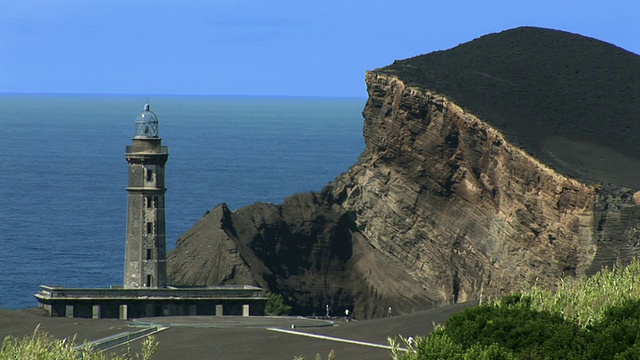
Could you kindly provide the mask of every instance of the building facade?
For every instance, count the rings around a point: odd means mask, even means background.
[[[125,319],[145,317],[170,316],[207,315],[222,316],[260,316],[264,314],[267,299],[263,289],[247,285],[229,286],[195,287],[137,288],[139,289],[118,287],[110,288],[69,288],[42,285],[40,291],[34,296],[38,299],[39,307],[44,309],[49,316],[57,317],[82,318],[116,318]]]

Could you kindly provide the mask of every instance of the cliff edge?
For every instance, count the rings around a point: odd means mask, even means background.
[[[326,303],[341,313],[347,306],[361,319],[386,315],[388,307],[399,313],[505,293],[536,282],[551,286],[562,276],[588,275],[607,265],[636,256],[640,250],[640,147],[631,136],[640,132],[640,57],[617,47],[574,34],[540,28],[518,28],[482,37],[449,50],[407,59],[365,74],[369,97],[363,113],[366,148],[357,163],[318,193],[295,194],[278,205],[258,203],[232,212],[223,204],[213,209],[179,239],[168,259],[169,278],[177,285],[255,284],[283,294],[297,313],[323,315]]]

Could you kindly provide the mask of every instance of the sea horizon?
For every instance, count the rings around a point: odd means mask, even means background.
[[[66,287],[106,287],[122,283],[127,194],[127,165],[123,151],[134,136],[134,121],[148,99],[160,122],[160,136],[169,150],[167,169],[167,249],[173,249],[177,239],[211,209],[224,202],[233,210],[258,202],[280,203],[287,197],[299,192],[319,191],[355,163],[364,148],[361,114],[366,98],[355,98],[189,95],[52,94],[0,93],[0,182],[0,243],[4,249],[0,256],[0,308],[28,308],[37,306],[33,295],[41,284],[60,284]]]
[[[151,98],[156,96],[161,97],[207,97],[230,98],[243,98],[250,99],[254,98],[293,99],[325,99],[329,100],[334,99],[357,100],[367,100],[368,96],[351,96],[329,95],[317,95],[269,94],[203,94],[177,93],[173,94],[169,93],[111,93],[107,92],[103,93],[99,92],[94,93],[90,92],[85,93],[79,92],[26,92],[4,91],[0,91],[0,96],[11,96],[15,95],[34,96],[77,96],[116,97],[120,96],[125,97],[138,97]]]

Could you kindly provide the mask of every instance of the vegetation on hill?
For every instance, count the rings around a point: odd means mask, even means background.
[[[409,350],[404,353],[396,350],[392,353],[395,360],[443,359],[640,359],[640,291],[638,286],[640,278],[640,261],[636,260],[627,267],[618,265],[612,269],[605,269],[591,278],[562,280],[555,291],[542,290],[536,287],[528,292],[508,296],[492,303],[468,309],[454,315],[441,327],[427,337],[419,337],[411,341],[404,340]]]
[[[535,155],[544,158],[542,153],[543,141],[551,135],[602,146],[634,158],[640,158],[640,145],[636,139],[640,126],[637,115],[640,110],[640,56],[610,44],[595,39],[561,31],[529,27],[521,27],[487,35],[448,50],[435,52],[399,61],[375,71],[396,75],[409,85],[416,85],[443,94],[504,132],[510,140]]]

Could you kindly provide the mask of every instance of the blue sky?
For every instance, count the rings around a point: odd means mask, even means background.
[[[55,93],[176,94],[330,96],[365,96],[364,71],[388,65],[395,60],[452,47],[485,34],[525,25],[552,28],[581,34],[612,43],[635,53],[640,54],[640,1],[546,0],[460,1],[398,0],[394,1],[216,0],[147,1],[138,0],[0,0],[0,92]]]

